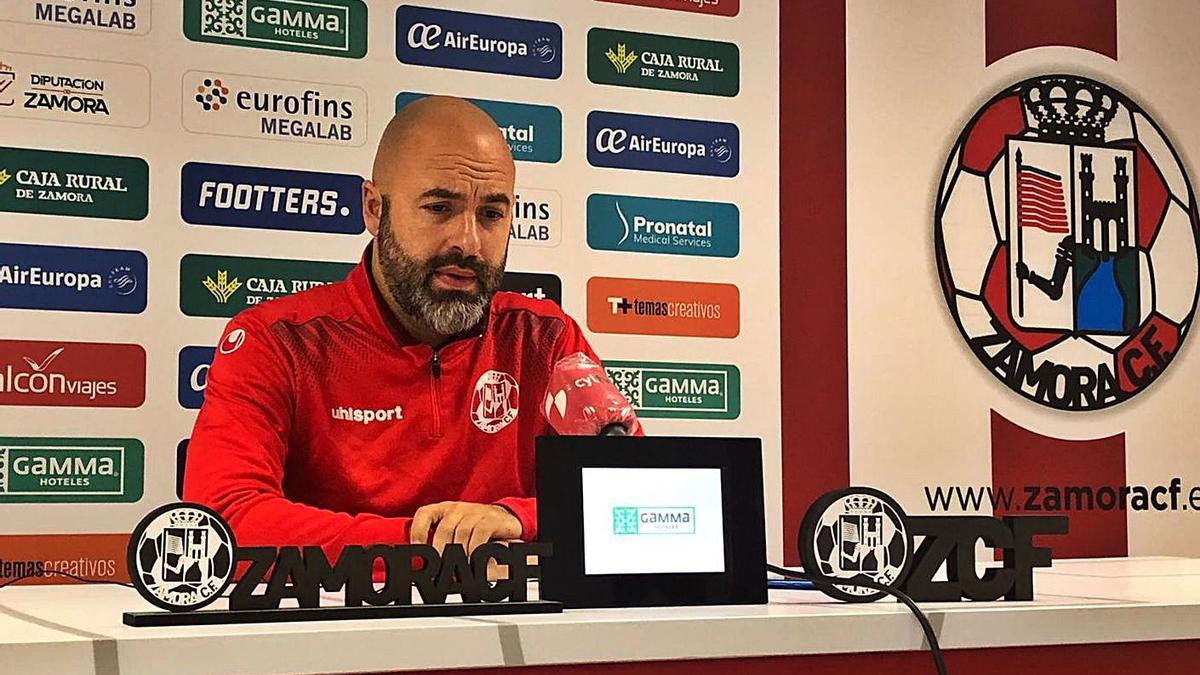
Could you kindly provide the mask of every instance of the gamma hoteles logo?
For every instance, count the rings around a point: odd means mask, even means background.
[[[144,445],[135,439],[73,438],[32,438],[0,437],[0,503],[57,503],[80,502],[129,503],[138,501],[143,495]]]
[[[361,0],[192,0],[184,0],[184,32],[188,39],[194,41],[361,59],[367,51],[367,4]]]
[[[1047,75],[1023,81],[998,93],[974,115],[951,150],[937,195],[934,225],[938,272],[949,308],[971,350],[989,371],[1011,389],[1040,404],[1060,410],[1095,410],[1118,404],[1148,388],[1171,363],[1189,329],[1195,309],[1198,280],[1197,219],[1192,187],[1183,165],[1166,135],[1142,107],[1109,84],[1073,75]]]

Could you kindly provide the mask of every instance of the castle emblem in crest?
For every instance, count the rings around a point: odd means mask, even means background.
[[[939,274],[950,310],[970,348],[988,370],[1016,392],[1045,405],[1062,410],[1100,409],[1122,402],[1148,387],[1170,364],[1188,330],[1195,310],[1198,278],[1197,221],[1193,192],[1184,168],[1161,129],[1137,104],[1109,85],[1076,75],[1049,75],[1028,80],[1000,92],[973,117],[952,149],[939,187],[935,212],[935,241]]]

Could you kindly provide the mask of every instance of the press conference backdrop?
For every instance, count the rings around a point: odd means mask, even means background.
[[[63,0],[10,0],[0,10],[0,228],[0,580],[30,562],[94,577],[124,577],[123,547],[130,529],[150,507],[176,498],[177,466],[203,395],[206,370],[227,319],[249,306],[344,277],[368,241],[361,221],[360,177],[369,172],[378,135],[397,108],[426,93],[471,98],[498,122],[519,165],[506,287],[560,303],[581,325],[652,434],[752,435],[764,438],[768,516],[774,555],[780,552],[778,268],[778,20],[776,3],[729,0],[637,0],[364,2],[360,0],[200,0],[98,4]]]

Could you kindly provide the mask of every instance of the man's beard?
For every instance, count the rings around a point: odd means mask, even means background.
[[[394,300],[405,313],[439,335],[454,335],[469,330],[481,321],[492,297],[499,288],[504,273],[507,251],[499,266],[493,266],[476,257],[467,257],[455,252],[433,257],[423,262],[409,256],[404,252],[392,234],[388,215],[387,201],[385,197],[377,241],[382,275]],[[436,290],[431,283],[437,269],[449,264],[473,271],[479,287],[478,291]]]

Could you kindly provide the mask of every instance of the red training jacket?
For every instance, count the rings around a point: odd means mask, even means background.
[[[451,341],[437,351],[408,337],[383,301],[370,275],[370,249],[346,280],[277,299],[243,311],[228,323],[209,371],[205,395],[188,448],[183,498],[212,507],[230,523],[240,546],[320,545],[332,561],[344,545],[407,544],[412,514],[420,507],[445,500],[503,504],[519,518],[526,541],[537,536],[534,491],[534,438],[551,432],[540,410],[551,366],[562,356],[581,351],[596,359],[577,324],[554,303],[503,291],[494,295],[483,332]]]

